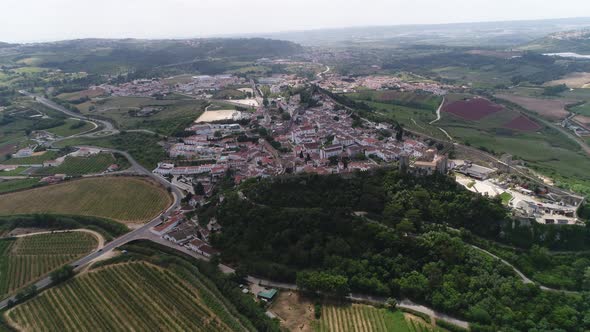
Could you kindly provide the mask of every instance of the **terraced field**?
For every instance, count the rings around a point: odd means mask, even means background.
[[[219,310],[212,309],[204,297],[207,290],[194,285],[175,273],[144,262],[137,262],[107,266],[80,276],[64,285],[50,289],[31,300],[10,310],[6,313],[9,323],[29,331],[127,331],[131,330],[146,331],[229,331],[242,330],[240,323],[231,316],[218,314]]]
[[[54,167],[49,167],[41,168],[36,174],[44,175],[63,174],[74,176],[79,175],[99,173],[105,171],[111,164],[115,163],[115,159],[111,153],[100,153],[87,157],[67,157],[61,165]]]
[[[68,233],[42,234],[14,239],[0,241],[0,297],[11,294],[61,266],[85,255],[95,249],[98,243],[96,238],[91,234],[80,232],[70,232]]]
[[[442,329],[433,327],[431,325],[416,317],[406,318],[401,311],[392,312],[385,309],[379,309],[371,306],[358,304],[354,304],[347,306],[342,306],[324,305],[322,309],[322,315],[315,329],[318,332],[429,332],[442,332]]]
[[[171,196],[162,188],[150,182],[140,178],[126,177],[98,177],[70,181],[59,184],[3,195],[0,200],[0,215],[6,215],[40,213],[48,213],[95,216],[107,218],[123,222],[137,223],[149,221],[170,205],[172,201]]]

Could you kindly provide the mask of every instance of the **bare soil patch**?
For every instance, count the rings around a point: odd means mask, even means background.
[[[590,125],[590,116],[578,115],[573,118],[575,121],[580,123],[584,125]]]
[[[575,72],[567,75],[560,79],[544,83],[545,86],[552,86],[557,85],[564,84],[570,88],[588,88],[590,84],[590,73],[586,72]]]
[[[284,291],[280,293],[274,302],[270,310],[280,318],[281,325],[290,331],[298,331],[309,332],[313,331],[312,322],[315,320],[314,315],[314,305],[310,300],[303,297],[297,292]]]
[[[575,103],[577,101],[565,99],[548,99],[528,97],[519,96],[504,94],[498,94],[496,97],[510,101],[524,108],[539,114],[541,116],[550,120],[560,120],[565,118],[570,114],[565,108],[567,105]]]

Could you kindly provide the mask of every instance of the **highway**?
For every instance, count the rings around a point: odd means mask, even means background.
[[[95,251],[84,257],[69,264],[78,269],[114,249],[134,240],[146,238],[146,233],[150,233],[149,229],[161,223],[163,217],[165,218],[170,212],[175,210],[180,207],[180,202],[183,197],[182,193],[179,189],[172,185],[165,179],[149,171],[135,160],[131,155],[124,151],[88,146],[90,148],[96,148],[104,151],[115,152],[124,156],[128,159],[136,173],[147,176],[153,179],[166,187],[171,188],[171,193],[174,199],[173,204],[166,210],[143,226],[123,235],[104,245],[104,247]],[[48,276],[34,283],[38,290],[48,287],[51,283],[51,278]],[[9,300],[15,300],[15,295],[0,301],[0,310],[6,308]]]
[[[67,138],[75,137],[90,136],[103,136],[114,135],[120,132],[117,130],[111,122],[104,120],[93,119],[91,120],[86,116],[79,113],[73,112],[67,109],[62,106],[57,104],[52,101],[41,96],[36,95],[31,93],[24,90],[19,90],[19,93],[27,96],[32,98],[36,101],[47,107],[52,109],[63,113],[71,117],[95,123],[100,123],[104,128],[98,132],[73,135]],[[99,135],[97,134],[102,133]]]

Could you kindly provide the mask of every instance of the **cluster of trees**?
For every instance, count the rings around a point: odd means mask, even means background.
[[[545,87],[543,91],[543,95],[550,96],[554,96],[559,95],[559,94],[568,90],[568,87],[564,84],[559,84],[561,85],[549,86]]]
[[[32,215],[4,216],[0,217],[0,230],[6,232],[18,227],[27,228],[60,229],[74,229],[85,228],[97,231],[103,235],[108,240],[122,235],[130,231],[126,226],[120,223],[106,219],[88,216],[67,216],[51,214],[34,214]]]
[[[54,284],[61,283],[72,278],[75,274],[74,267],[70,265],[66,265],[50,273],[50,277],[52,281]]]
[[[590,297],[586,294],[578,296],[542,291],[538,286],[523,283],[508,266],[473,248],[462,239],[472,233],[491,238],[499,238],[511,224],[500,202],[482,197],[457,186],[452,179],[444,177],[417,178],[394,171],[355,174],[349,178],[316,175],[284,177],[271,180],[249,180],[240,188],[247,198],[228,193],[215,214],[223,227],[223,233],[213,236],[213,243],[222,250],[222,259],[239,265],[242,270],[273,279],[294,282],[304,289],[339,295],[352,291],[389,297],[406,297],[473,322],[475,331],[509,331],[562,329],[568,331],[579,331],[590,327]],[[456,231],[442,225],[465,230]]]
[[[21,303],[33,297],[38,294],[38,290],[36,286],[34,285],[30,285],[17,293],[15,296],[14,300],[10,299],[7,303],[7,308],[10,308],[17,304]]]

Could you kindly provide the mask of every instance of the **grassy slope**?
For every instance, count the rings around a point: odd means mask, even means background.
[[[100,178],[87,178],[10,194],[3,195],[0,201],[0,215],[38,213],[50,213],[95,216],[108,218],[124,222],[145,222],[156,216],[159,212],[168,207],[171,202],[170,196],[165,190],[139,178],[111,177],[104,177]]]

